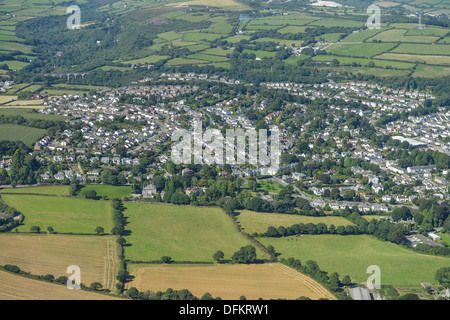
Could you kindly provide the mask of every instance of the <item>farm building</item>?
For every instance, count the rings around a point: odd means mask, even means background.
[[[353,300],[373,300],[373,296],[372,295],[367,288],[357,287],[355,287],[350,289],[350,294]]]

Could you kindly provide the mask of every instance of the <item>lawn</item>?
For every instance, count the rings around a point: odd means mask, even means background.
[[[67,233],[95,233],[95,229],[99,226],[104,228],[105,232],[109,233],[113,226],[112,213],[112,206],[110,201],[99,201],[75,198],[56,197],[50,196],[20,195],[16,195],[2,194],[2,200],[9,205],[24,214],[25,218],[22,224],[17,228],[19,231],[28,232],[32,226],[39,226],[44,233],[50,225],[56,232]]]
[[[77,193],[81,195],[83,191],[91,190],[95,190],[97,194],[97,196],[101,197],[105,196],[109,198],[110,199],[117,198],[121,198],[125,196],[130,195],[131,191],[131,186],[121,186],[101,185],[88,185],[84,187]]]
[[[257,192],[262,192],[267,191],[270,193],[279,193],[282,189],[283,188],[282,185],[274,181],[270,180],[265,180],[261,181],[258,181]],[[247,183],[242,186],[243,188],[247,188],[249,187],[248,183]]]
[[[43,129],[33,128],[25,126],[9,124],[0,124],[0,134],[1,140],[20,141],[24,143],[29,146],[33,145],[36,141],[43,137],[47,132],[47,131]]]
[[[155,291],[164,291],[168,288],[173,288],[174,290],[187,289],[199,298],[208,291],[213,297],[230,300],[236,300],[243,296],[250,300],[262,299],[296,299],[302,296],[315,300],[322,298],[335,299],[322,285],[304,275],[279,263],[266,263],[264,264],[242,265],[223,264],[219,265],[156,265],[128,264],[128,270],[135,277],[129,286],[133,286],[142,291],[150,290]]]
[[[436,269],[450,266],[450,258],[420,254],[389,242],[383,242],[372,236],[364,235],[347,236],[331,235],[305,235],[281,238],[258,238],[265,246],[273,245],[277,252],[282,253],[281,257],[287,258],[292,257],[300,259],[303,264],[308,260],[315,260],[323,271],[336,272],[341,276],[348,274],[356,282],[365,282],[369,275],[365,272],[370,265],[378,265],[381,270],[381,284],[408,285],[419,287],[421,282],[437,283],[434,277]]]
[[[232,254],[237,251],[243,246],[250,244],[248,240],[238,232],[232,220],[219,208],[166,205],[162,204],[130,203],[124,203],[127,209],[124,213],[129,223],[126,228],[131,234],[124,237],[129,245],[125,247],[125,259],[136,261],[153,261],[158,260],[163,256],[169,256],[176,261],[213,261],[212,255],[220,249],[225,255],[225,259],[231,259]],[[258,257],[263,258],[267,257],[261,251],[257,249]]]
[[[241,226],[242,230],[249,234],[266,232],[269,226],[273,226],[277,228],[280,226],[288,227],[295,224],[304,223],[304,224],[311,223],[317,224],[318,223],[323,223],[328,226],[332,224],[339,226],[353,225],[353,223],[344,218],[332,216],[322,217],[317,217],[287,214],[269,213],[256,212],[245,210],[240,210],[237,219]]]

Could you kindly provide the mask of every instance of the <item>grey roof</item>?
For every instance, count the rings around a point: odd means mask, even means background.
[[[350,294],[353,300],[373,300],[373,299],[368,289],[359,287],[355,287],[350,289]]]

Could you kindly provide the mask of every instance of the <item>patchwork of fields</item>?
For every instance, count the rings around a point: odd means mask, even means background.
[[[356,283],[365,282],[369,275],[365,272],[370,265],[378,265],[381,270],[381,284],[404,285],[419,287],[421,282],[437,283],[434,275],[436,270],[442,267],[447,267],[450,263],[450,258],[420,254],[388,242],[383,242],[371,236],[363,235],[349,235],[345,236],[333,235],[304,235],[299,236],[280,238],[258,238],[265,245],[273,245],[283,258],[294,257],[302,261],[315,260],[323,270],[337,272],[342,276],[348,274]]]
[[[169,256],[175,261],[197,261],[212,262],[214,253],[220,250],[225,254],[225,259],[231,259],[232,254],[249,243],[247,239],[237,231],[233,221],[219,208],[200,208],[188,206],[179,206],[159,204],[131,203],[125,203],[126,209],[125,214],[128,219],[127,229],[131,231],[129,236],[125,236],[128,245],[124,249],[126,259],[133,261],[153,261],[158,260],[163,256]],[[257,250],[257,255],[259,259],[268,258],[261,250]]]
[[[127,286],[133,286],[141,290],[164,291],[168,288],[189,290],[195,295],[200,296],[207,292],[225,299],[236,299],[242,295],[249,299],[270,298],[295,299],[305,295],[312,299],[333,298],[328,291],[316,282],[292,269],[277,263],[269,263],[250,265],[222,264],[212,264],[212,255],[218,250],[224,251],[224,260],[230,260],[233,253],[251,242],[236,227],[231,219],[219,208],[214,208],[126,202],[124,214],[127,218],[124,252],[127,269],[135,277]],[[0,252],[0,265],[13,264],[33,274],[52,274],[56,277],[65,274],[67,266],[74,264],[82,268],[82,282],[88,285],[96,281],[102,283],[105,288],[114,289],[115,279],[119,267],[118,250],[115,236],[49,234],[45,232],[47,226],[52,226],[57,232],[92,233],[96,226],[107,226],[112,223],[110,201],[99,201],[67,197],[67,186],[4,189],[0,192],[4,201],[25,214],[25,222],[17,228],[19,233],[12,232],[0,235],[0,241],[10,244]],[[382,284],[416,288],[423,282],[435,283],[434,271],[449,264],[450,258],[419,254],[393,244],[380,241],[371,236],[304,235],[281,238],[257,238],[265,246],[272,245],[282,258],[294,257],[304,263],[309,260],[315,260],[323,271],[336,272],[341,276],[348,275],[357,283],[367,281],[366,268],[371,265],[380,265]],[[333,216],[319,217],[254,212],[243,210],[237,216],[237,221],[243,231],[249,234],[266,232],[268,226],[288,226],[298,223],[323,223],[336,226],[352,224],[347,219]],[[100,186],[88,186],[111,198],[129,192],[122,187]],[[185,264],[133,263],[132,261],[148,262],[160,260],[162,256],[170,256],[175,262],[190,261],[196,264]],[[34,234],[26,233],[31,225],[39,225],[44,233]],[[267,259],[263,251],[257,248],[258,259]],[[0,297],[8,297],[5,292],[0,292]]]

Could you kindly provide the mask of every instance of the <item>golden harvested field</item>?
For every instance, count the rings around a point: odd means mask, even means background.
[[[128,271],[136,277],[127,287],[135,287],[141,291],[164,291],[170,288],[176,290],[187,289],[197,297],[201,297],[204,293],[208,292],[214,297],[219,297],[223,299],[236,300],[242,295],[249,299],[254,300],[259,298],[268,299],[274,298],[295,299],[304,296],[316,300],[322,298],[336,299],[323,286],[310,278],[280,263],[267,263],[265,264],[241,265],[151,265],[128,264]]]
[[[40,275],[51,274],[56,278],[60,276],[71,276],[66,273],[68,265],[79,265],[81,272],[81,282],[88,286],[94,282],[98,282],[102,283],[104,288],[114,289],[119,266],[118,251],[116,237],[110,236],[86,236],[64,235],[41,235],[4,233],[0,235],[0,241],[3,245],[0,251],[0,265],[10,264],[16,265],[26,272],[30,272],[35,275]]]
[[[64,286],[45,282],[24,277],[9,273],[4,271],[0,271],[0,300],[116,300],[120,298],[79,290],[71,290]]]
[[[17,96],[6,96],[2,95],[1,97],[0,95],[0,104],[4,104],[15,100],[17,99]]]

